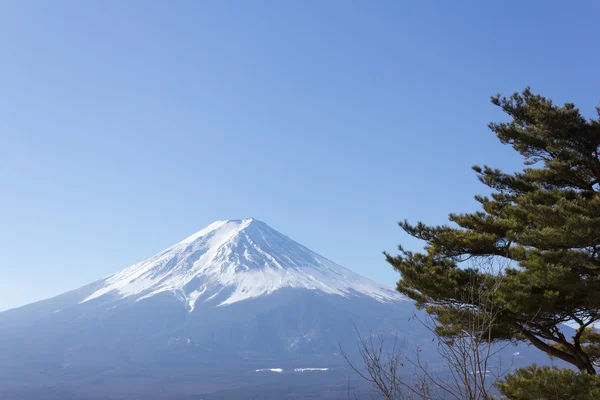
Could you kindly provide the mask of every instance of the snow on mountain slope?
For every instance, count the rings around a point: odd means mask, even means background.
[[[384,287],[328,260],[273,229],[264,223],[252,218],[241,220],[217,221],[173,246],[144,261],[140,262],[104,279],[100,288],[81,302],[86,302],[110,293],[116,294],[121,298],[132,298],[138,300],[151,297],[159,293],[172,292],[185,303],[191,312],[201,300],[205,302],[216,299],[221,306],[268,294],[283,288],[302,288],[345,297],[360,295],[368,296],[380,302],[385,302],[405,299],[395,291]]]

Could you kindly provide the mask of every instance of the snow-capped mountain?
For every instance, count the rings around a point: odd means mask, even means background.
[[[413,303],[391,290],[328,260],[257,220],[250,218],[242,220],[218,221],[152,257],[83,287],[50,299],[0,313],[0,399],[187,399],[285,398],[293,397],[346,398],[350,369],[340,354],[340,347],[351,355],[356,350],[357,332],[364,336],[398,332],[407,352],[419,347],[424,357],[428,353],[436,354],[429,331],[410,318],[414,312]],[[520,357],[527,359],[527,349],[520,349]]]
[[[356,332],[390,332],[406,323],[413,310],[412,303],[397,293],[336,264],[252,217],[241,220],[217,221],[156,255],[88,285],[48,300],[0,313],[0,398],[39,399],[52,392],[58,398],[93,398],[90,393],[99,393],[97,398],[173,398],[172,393],[179,395],[198,394],[210,399],[210,393],[237,388],[245,393],[240,397],[228,394],[224,398],[246,398],[245,388],[267,383],[272,375],[263,371],[280,371],[284,379],[318,379],[305,374],[322,374],[322,385],[329,386],[340,380],[345,390],[347,378],[346,364],[339,354],[341,346],[350,351],[356,348]],[[410,328],[406,335],[423,341],[422,330]],[[130,388],[137,378],[144,383],[135,390]],[[313,383],[298,390],[315,389]]]
[[[253,218],[239,220],[217,221],[178,243],[144,261],[135,264],[103,280],[101,287],[82,301],[86,302],[110,293],[122,299],[129,297],[140,300],[165,292],[172,293],[184,302],[191,312],[197,304],[209,302],[225,305],[268,294],[283,288],[300,288],[347,297],[365,295],[381,302],[401,300],[399,294],[330,261],[273,229],[266,224]]]

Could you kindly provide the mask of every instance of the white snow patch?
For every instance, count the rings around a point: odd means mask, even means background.
[[[196,290],[192,292],[188,295],[187,302],[189,308],[189,312],[191,312],[194,310],[196,302],[201,295],[206,291],[206,287],[203,287],[201,291]]]
[[[167,343],[168,343],[169,346],[175,346],[184,343],[188,345],[191,343],[191,339],[186,337],[176,337],[174,338],[170,338]]]
[[[486,376],[492,372],[488,370],[485,370],[485,372],[481,371],[479,371],[469,372],[473,375],[477,375],[484,374],[482,375]]]
[[[254,372],[271,372],[282,373],[283,371],[283,369],[281,368],[269,368],[265,369],[258,369]]]
[[[295,368],[294,371],[295,372],[315,371],[327,371],[330,369],[328,368]]]

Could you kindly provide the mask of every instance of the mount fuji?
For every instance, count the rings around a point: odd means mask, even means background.
[[[385,288],[330,261],[274,230],[264,223],[253,218],[241,220],[217,221],[166,250],[146,260],[131,266],[103,280],[101,287],[81,302],[86,302],[109,295],[118,300],[128,298],[138,301],[163,293],[171,293],[185,304],[191,313],[198,304],[207,303],[222,306],[270,294],[284,288],[297,288],[346,297],[364,295],[381,302],[397,301],[402,299],[395,291]]]
[[[50,299],[0,313],[0,399],[157,399],[306,398],[346,398],[349,370],[339,348],[352,355],[356,348],[357,332],[362,335],[399,332],[405,346],[435,351],[429,332],[419,323],[409,320],[414,312],[413,303],[391,289],[378,284],[332,262],[255,219],[217,221],[156,255],[83,287]]]

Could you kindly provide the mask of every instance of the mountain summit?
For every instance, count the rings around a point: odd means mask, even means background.
[[[107,295],[120,299],[131,297],[140,300],[165,292],[174,293],[192,312],[199,304],[212,304],[221,306],[272,293],[283,288],[301,288],[344,297],[365,295],[381,302],[402,299],[399,294],[334,263],[312,251],[254,218],[240,220],[217,221],[162,252],[106,278],[100,283],[100,288],[82,301],[86,302]]]

